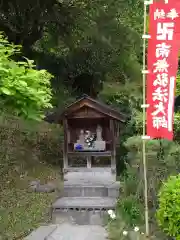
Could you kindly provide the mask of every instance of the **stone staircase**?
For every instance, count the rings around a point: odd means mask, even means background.
[[[93,168],[89,169],[85,168],[78,168],[76,169],[69,169],[65,175],[63,197],[58,199],[52,206],[52,217],[53,223],[70,222],[73,224],[84,225],[103,225],[104,221],[104,217],[107,215],[107,211],[110,209],[114,210],[116,205],[117,198],[119,194],[119,182],[116,182],[115,176],[112,175],[110,168]]]
[[[111,168],[80,168],[74,169],[68,168],[64,176],[64,182],[63,197],[57,199],[55,203],[52,206],[52,224],[48,226],[42,226],[35,231],[24,240],[77,240],[103,240],[107,239],[107,233],[104,227],[104,219],[107,215],[107,211],[110,209],[115,210],[115,208],[119,192],[120,183],[116,181],[116,177],[111,172]]]

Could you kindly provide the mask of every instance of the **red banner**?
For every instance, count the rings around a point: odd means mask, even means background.
[[[162,1],[154,3],[150,5],[150,19],[149,34],[151,37],[148,42],[148,53],[147,68],[149,72],[147,75],[147,103],[149,106],[147,109],[147,136],[150,136],[151,139],[156,138],[165,138],[171,140],[173,139],[173,129],[174,107],[174,96],[176,81],[176,77],[178,65],[179,36],[180,22],[180,0],[169,0],[167,5],[163,0]]]

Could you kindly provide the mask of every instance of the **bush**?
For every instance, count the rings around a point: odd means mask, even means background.
[[[125,223],[130,225],[128,226],[136,226],[137,223],[142,223],[143,219],[143,214],[142,216],[143,211],[142,207],[138,201],[136,197],[137,196],[130,195],[130,196],[120,199],[118,205],[118,210],[123,219]]]
[[[163,181],[169,177],[169,176],[178,174],[180,172],[180,168],[179,157],[180,147],[179,143],[175,141],[159,140],[149,140],[146,144],[147,169],[148,185],[148,194],[149,220],[150,224],[151,234],[159,238],[157,239],[162,239],[163,234],[157,223],[155,216],[156,211],[158,206],[158,198],[157,194],[158,193]],[[144,205],[144,188],[143,175],[142,152],[142,140],[140,136],[135,136],[128,138],[124,144],[128,151],[127,162],[128,162],[125,181],[123,181],[123,198],[127,198],[130,194],[134,195],[138,202]],[[136,222],[139,227],[141,223]]]
[[[21,55],[20,54],[21,47],[9,43],[7,39],[4,36],[2,32],[0,32],[0,104],[2,109],[7,109],[11,114],[12,112],[18,116],[22,116],[30,119],[41,120],[44,116],[44,109],[53,107],[50,103],[52,96],[50,85],[50,81],[53,76],[45,70],[37,70],[33,60],[31,60],[24,58],[27,61],[15,61],[14,58]]]
[[[157,218],[159,226],[162,228],[165,233],[172,237],[176,237],[176,240],[180,240],[180,174],[177,176],[171,176],[166,183],[164,183],[160,190],[159,197],[159,208],[157,212]]]

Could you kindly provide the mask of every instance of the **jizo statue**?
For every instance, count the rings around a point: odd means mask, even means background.
[[[96,141],[103,141],[102,136],[102,127],[99,125],[98,124],[96,131],[97,138]]]

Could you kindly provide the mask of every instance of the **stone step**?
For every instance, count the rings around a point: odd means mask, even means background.
[[[105,173],[110,173],[111,175],[111,167],[93,167],[89,168],[83,167],[69,167],[63,170],[66,172],[96,172],[100,173],[98,172]]]
[[[48,240],[88,240],[106,240],[108,235],[106,231],[103,227],[99,226],[86,226],[88,225],[81,226],[66,224],[62,224],[51,234],[51,238],[47,239]]]
[[[105,197],[104,198],[98,197],[64,197],[62,198],[57,200],[52,206],[53,210],[52,215],[52,219],[53,223],[59,224],[63,222],[69,222],[73,224],[84,225],[104,225],[104,219],[107,215],[107,211],[110,209],[114,210],[116,205],[117,200],[115,198],[111,198]]]
[[[83,182],[87,185],[92,184],[102,185],[107,184],[111,184],[115,182],[116,182],[116,176],[111,173],[111,169],[107,168],[108,169],[102,168],[93,168],[89,169],[85,168],[81,168],[79,169],[75,168],[71,171],[68,171],[68,172],[64,174],[64,181],[70,183],[68,184],[74,183],[78,184]]]
[[[118,182],[108,185],[109,184],[103,185],[98,185],[81,183],[77,184],[69,184],[65,182],[64,184],[63,195],[65,197],[107,197],[118,198],[119,194],[119,189],[120,183]]]
[[[33,231],[30,235],[24,238],[24,240],[43,240],[47,239],[48,240],[47,237],[49,236],[57,229],[58,225],[51,225],[47,226],[41,226],[37,229]]]
[[[40,227],[27,237],[23,240],[92,240],[90,239],[97,240],[106,240],[108,235],[106,231],[103,227],[99,226],[86,226],[88,225],[80,226],[74,225],[63,223],[65,224],[57,225],[53,225]]]
[[[57,199],[55,203],[53,203],[52,208],[55,209],[109,209],[113,208],[116,204],[116,200],[117,201],[115,198],[103,197],[63,197],[58,199]]]
[[[59,210],[54,211],[52,214],[52,223],[55,224],[69,223],[77,225],[95,225],[104,226],[106,225],[105,218],[106,220],[108,216],[107,211],[101,210],[89,210],[91,209],[83,210],[79,210],[79,211],[74,209],[64,210],[59,209]]]

